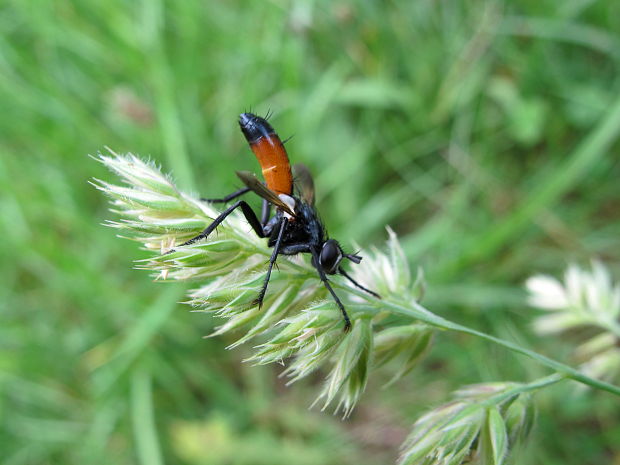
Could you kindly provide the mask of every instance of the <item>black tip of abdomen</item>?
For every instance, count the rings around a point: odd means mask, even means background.
[[[275,132],[269,123],[263,118],[250,113],[242,113],[239,118],[239,125],[247,141],[251,143],[258,141],[261,137],[265,137]]]

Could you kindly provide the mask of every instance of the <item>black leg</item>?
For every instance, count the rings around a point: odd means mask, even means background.
[[[270,218],[271,212],[271,204],[265,199],[263,199],[262,206],[261,223],[264,227],[267,224]]]
[[[277,239],[271,256],[266,276],[264,281],[263,286],[257,298],[254,302],[260,308],[262,307],[263,301],[267,288],[269,282],[272,269],[275,262],[280,251],[280,246],[283,234],[285,230],[288,223],[288,219],[283,216],[279,226],[280,226]]]
[[[338,270],[340,274],[341,274],[357,287],[362,290],[379,299],[381,299],[380,295],[366,288],[357,282],[349,275],[348,275],[342,267],[339,267]]]
[[[285,255],[295,255],[299,253],[307,253],[311,251],[309,246],[306,244],[294,244],[292,245],[288,245],[281,248],[280,254]]]
[[[246,219],[250,224],[255,232],[260,238],[265,237],[263,229],[254,212],[248,204],[244,201],[239,201],[229,207],[224,211],[199,235],[185,242],[181,246],[189,245],[199,240],[207,238],[226,217],[231,214],[233,210],[240,207]]]
[[[202,202],[203,201],[211,203],[226,203],[250,191],[250,188],[246,187],[243,188],[238,190],[222,198],[218,199],[199,198]]]
[[[344,332],[350,331],[351,327],[351,323],[348,315],[343,305],[333,289],[332,288],[324,272],[320,266],[319,256],[315,249],[310,249],[313,256],[313,261],[317,270],[321,280],[334,299],[342,314],[343,318],[345,322]]]

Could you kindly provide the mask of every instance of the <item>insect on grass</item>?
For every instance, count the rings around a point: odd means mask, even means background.
[[[358,288],[375,297],[380,298],[378,294],[355,281],[343,268],[342,261],[347,259],[358,265],[363,258],[358,255],[345,253],[337,240],[330,238],[319,218],[315,205],[314,183],[309,171],[303,164],[298,164],[291,168],[287,152],[280,138],[266,119],[250,113],[241,113],[239,120],[240,128],[261,166],[264,182],[261,182],[255,174],[245,171],[235,172],[246,187],[218,199],[202,199],[212,203],[228,203],[251,191],[263,199],[261,218],[260,219],[245,200],[237,200],[227,208],[206,228],[198,235],[180,245],[185,246],[206,239],[226,217],[239,208],[257,236],[268,239],[268,246],[273,248],[265,278],[261,289],[253,304],[262,307],[273,267],[279,255],[295,255],[306,252],[312,256],[311,262],[323,284],[329,292],[340,310],[344,321],[344,331],[348,332],[351,327],[350,319],[343,304],[330,284],[327,275],[341,274]],[[276,211],[272,216],[272,206]]]

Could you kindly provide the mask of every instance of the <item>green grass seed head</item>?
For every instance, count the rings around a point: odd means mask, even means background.
[[[252,234],[245,220],[235,214],[228,217],[207,240],[184,246],[178,246],[205,228],[219,213],[210,205],[178,190],[168,176],[163,175],[157,166],[132,155],[120,156],[111,152],[110,156],[102,155],[97,159],[123,179],[123,187],[97,180],[93,184],[112,199],[113,209],[121,218],[108,224],[158,254],[137,262],[137,268],[154,271],[159,280],[195,281],[199,286],[189,292],[188,305],[224,320],[210,336],[217,336],[234,331],[243,334],[230,348],[262,338],[248,362],[258,364],[288,361],[289,365],[283,374],[292,383],[319,369],[328,370],[326,382],[317,400],[326,408],[338,399],[336,410],[348,416],[361,397],[376,355],[385,358],[386,347],[375,351],[375,336],[390,329],[382,321],[385,316],[380,302],[334,278],[331,282],[347,296],[353,327],[349,333],[343,332],[344,324],[339,310],[328,296],[311,264],[302,257],[281,257],[278,261],[278,271],[273,273],[261,310],[254,304],[266,274],[266,264],[271,254],[266,242]],[[402,301],[418,293],[419,279],[413,283],[405,256],[393,231],[388,230],[387,253],[374,248],[371,254],[364,253],[364,263],[352,267],[351,273],[358,282],[378,289],[384,298],[393,298]],[[412,338],[389,349],[402,354],[407,372],[412,368],[431,338],[420,343],[432,330],[425,325],[423,331],[415,325],[415,332],[405,331]]]

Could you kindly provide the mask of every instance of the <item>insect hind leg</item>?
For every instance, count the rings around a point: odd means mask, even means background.
[[[246,187],[244,187],[222,198],[211,199],[207,198],[200,198],[201,201],[212,203],[226,203],[236,198],[241,196],[250,191],[250,188]]]
[[[271,204],[265,199],[264,198],[262,203],[261,218],[261,223],[263,227],[268,223],[271,215]]]
[[[240,200],[226,209],[201,233],[193,238],[180,245],[183,246],[190,245],[202,239],[206,239],[217,227],[228,216],[237,208],[241,208],[243,214],[257,235],[262,238],[265,237],[262,225],[260,223],[256,215],[247,202]]]

